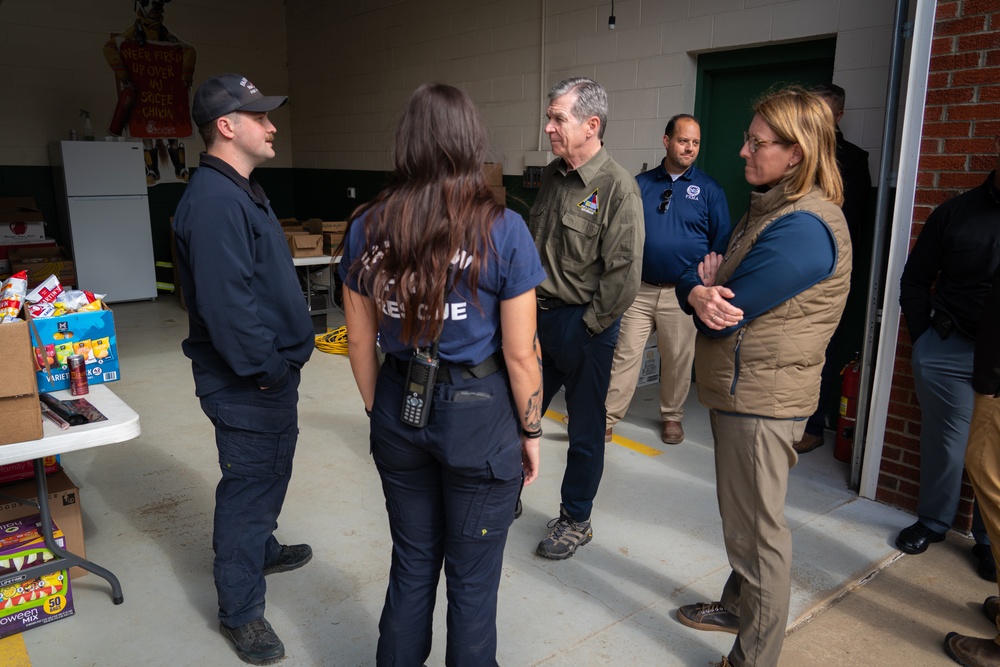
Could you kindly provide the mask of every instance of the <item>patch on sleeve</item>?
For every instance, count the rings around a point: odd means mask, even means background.
[[[591,194],[578,204],[579,209],[591,215],[597,214],[599,210],[598,189],[595,189]]]

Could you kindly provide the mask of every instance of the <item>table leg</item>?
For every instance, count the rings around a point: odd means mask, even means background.
[[[67,551],[57,544],[53,535],[44,460],[40,458],[34,460],[34,465],[38,498],[37,504],[41,521],[41,528],[46,546],[60,561],[49,565],[57,565],[53,569],[69,569],[74,566],[78,566],[107,580],[112,587],[112,600],[115,605],[123,604],[123,595],[121,586],[117,577],[108,570],[89,561]]]

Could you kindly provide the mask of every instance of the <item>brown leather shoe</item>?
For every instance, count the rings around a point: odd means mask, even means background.
[[[605,443],[609,443],[612,442],[613,434],[613,429],[611,428],[607,428],[605,434]]]
[[[823,436],[805,433],[799,441],[793,444],[793,448],[797,453],[802,454],[810,452],[823,445],[825,441]]]
[[[670,444],[672,445],[681,443],[685,437],[683,428],[680,421],[665,421],[663,423],[661,439],[665,444]]]
[[[697,630],[726,632],[732,634],[739,634],[739,618],[725,609],[720,602],[711,602],[709,603],[699,603],[684,605],[679,608],[676,613],[677,620],[682,624]]]
[[[1000,646],[992,639],[968,637],[951,631],[945,638],[944,647],[947,654],[956,662],[966,667],[995,667],[1000,665]]]
[[[991,623],[995,623],[998,615],[1000,612],[1000,597],[996,596],[988,596],[985,600],[982,606],[983,613]]]

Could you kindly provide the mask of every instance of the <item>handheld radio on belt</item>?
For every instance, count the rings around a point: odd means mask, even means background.
[[[426,426],[429,416],[436,377],[440,364],[438,357],[439,342],[444,323],[443,320],[429,351],[418,349],[409,362],[400,419],[404,423],[419,428]],[[445,285],[444,301],[447,307],[447,297],[452,268],[449,264]]]
[[[401,422],[419,428],[426,426],[428,419],[436,377],[440,362],[437,357],[438,341],[435,340],[429,352],[418,350],[410,360],[407,374],[401,414]]]

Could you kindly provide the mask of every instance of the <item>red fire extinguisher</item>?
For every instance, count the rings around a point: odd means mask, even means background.
[[[860,356],[856,357],[842,369],[842,395],[840,400],[839,413],[835,443],[834,456],[838,461],[849,462],[851,458],[855,425],[857,416],[857,401],[859,392],[861,367]]]

